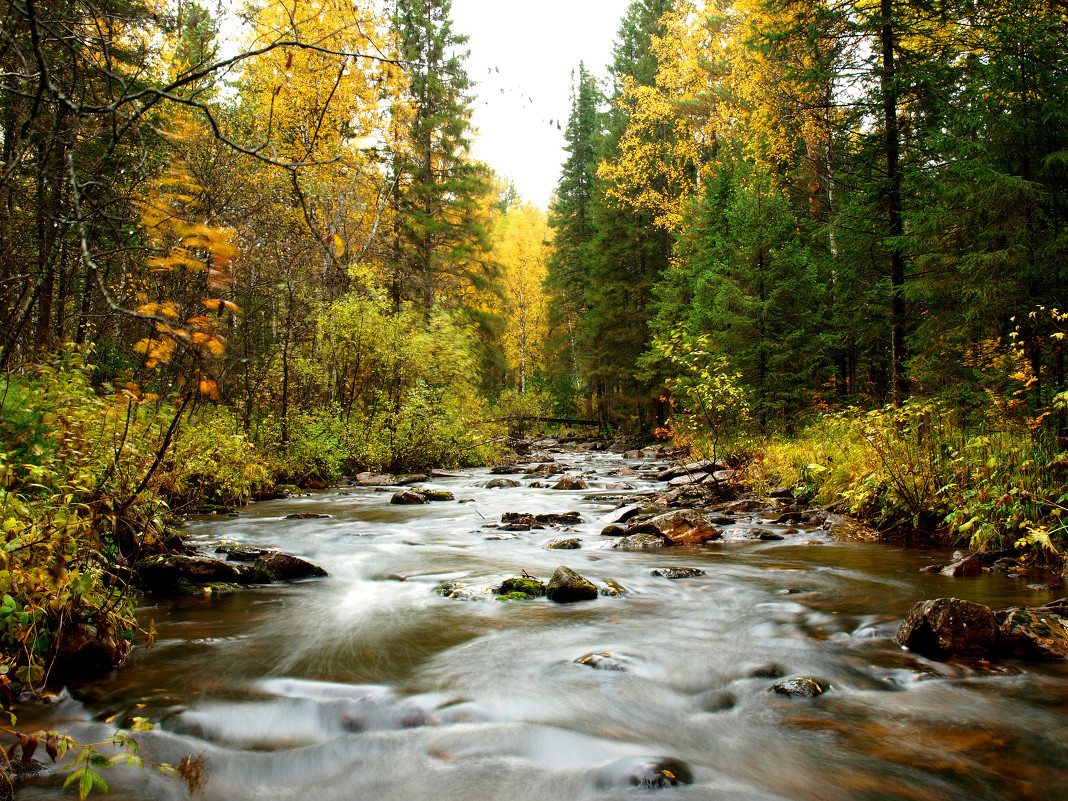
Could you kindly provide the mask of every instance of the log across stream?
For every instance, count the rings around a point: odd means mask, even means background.
[[[355,486],[253,505],[234,518],[198,518],[185,533],[208,553],[221,543],[278,548],[323,566],[329,577],[146,605],[140,613],[157,624],[159,641],[103,680],[66,692],[50,707],[22,711],[22,724],[66,731],[83,742],[102,739],[138,715],[160,725],[138,736],[146,759],[177,764],[188,755],[203,767],[197,797],[222,801],[395,799],[539,801],[581,799],[912,799],[919,800],[1068,799],[1068,668],[1062,663],[934,661],[904,650],[892,639],[898,624],[915,601],[949,595],[997,606],[1045,604],[1054,594],[1002,573],[962,579],[918,572],[925,564],[948,561],[948,553],[839,539],[816,525],[767,525],[756,515],[739,514],[722,541],[649,550],[610,550],[605,517],[627,497],[663,488],[642,462],[607,453],[554,453],[557,462],[592,485],[586,490],[554,490],[515,474],[520,486],[488,490],[489,470],[435,479],[426,486],[451,492],[457,500],[409,506],[390,504],[391,492]],[[489,589],[524,572],[545,581],[563,564],[603,588],[616,585],[623,593],[575,603],[497,600]],[[188,799],[186,783],[149,771],[119,767],[106,770],[113,799]],[[558,514],[579,511],[581,522],[519,531],[497,529],[504,513]],[[69,798],[58,772],[19,786],[16,798]],[[777,681],[809,678],[827,691],[813,699],[774,693]],[[581,548],[562,550],[545,547],[558,538],[576,538]],[[450,581],[468,590],[447,598],[434,589]],[[596,485],[619,480],[630,488],[602,490]],[[327,518],[284,519],[298,513],[328,514]],[[757,528],[783,539],[758,539]],[[618,477],[624,466],[643,475]]]

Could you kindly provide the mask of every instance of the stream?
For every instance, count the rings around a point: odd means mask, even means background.
[[[137,715],[159,725],[137,737],[146,759],[176,765],[187,755],[204,768],[196,797],[213,801],[403,799],[437,801],[613,799],[854,800],[1068,799],[1068,667],[1060,663],[932,661],[903,650],[892,637],[905,612],[918,600],[951,595],[998,607],[1047,603],[1056,595],[1000,573],[959,579],[917,572],[926,564],[949,561],[949,552],[840,539],[816,526],[771,526],[743,514],[720,542],[643,551],[609,550],[605,516],[628,497],[663,488],[651,464],[610,453],[553,453],[570,472],[584,474],[592,489],[572,491],[522,486],[487,490],[488,469],[426,483],[454,494],[458,501],[391,506],[390,492],[352,486],[250,505],[236,517],[194,518],[183,534],[209,554],[222,542],[282,549],[325,567],[328,578],[155,603],[139,611],[160,633],[153,648],[138,647],[125,666],[99,681],[61,693],[54,704],[20,710],[20,728],[60,729],[82,742],[106,739]],[[500,602],[484,590],[525,570],[546,582],[560,564],[596,582],[617,581],[627,593],[570,605],[537,600]],[[189,799],[186,782],[150,770],[107,768],[111,799]],[[557,513],[580,511],[580,525],[512,532],[491,528],[505,512]],[[18,787],[16,799],[76,798],[59,772]],[[777,677],[803,676],[830,688],[817,699],[791,699],[770,691]],[[655,788],[629,784],[650,765],[667,765],[679,784]],[[442,597],[433,590],[446,580],[461,580],[477,593],[474,601]],[[661,567],[697,567],[705,574],[673,581],[651,573]],[[579,550],[550,550],[548,541],[578,536]],[[750,538],[757,526],[785,536],[776,542]],[[624,465],[642,472],[636,479],[609,476]],[[598,490],[596,484],[620,479],[632,489]],[[324,519],[286,520],[288,513],[330,514]]]

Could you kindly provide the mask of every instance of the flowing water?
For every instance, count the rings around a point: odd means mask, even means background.
[[[619,491],[530,488],[485,489],[487,470],[430,483],[471,501],[391,506],[390,493],[353,487],[249,506],[238,517],[195,520],[185,532],[208,552],[221,541],[282,549],[324,566],[329,578],[145,606],[142,616],[155,621],[160,639],[106,679],[63,695],[48,709],[24,710],[20,724],[65,730],[83,742],[104,738],[139,715],[160,725],[139,737],[146,759],[178,764],[185,755],[200,760],[204,775],[197,797],[219,801],[393,799],[538,801],[578,799],[908,799],[1068,799],[1068,669],[1058,664],[929,661],[901,649],[892,639],[897,624],[913,602],[951,594],[997,606],[1046,603],[1055,596],[1002,574],[960,580],[917,572],[925,564],[948,561],[948,553],[837,539],[821,529],[803,526],[776,542],[743,538],[756,521],[744,515],[724,542],[637,552],[607,550],[603,517],[618,504]],[[482,590],[524,570],[546,581],[558,565],[567,565],[599,585],[614,579],[627,594],[564,606],[545,600],[499,602]],[[108,769],[112,799],[188,799],[184,782],[146,770]],[[572,533],[550,528],[512,534],[489,528],[505,512],[569,512],[583,515]],[[596,483],[621,466],[645,467],[609,453],[558,455],[569,469]],[[655,789],[628,785],[643,763],[670,756],[673,775],[693,782]],[[831,689],[817,699],[795,700],[771,692],[776,675],[812,677]],[[69,797],[59,774],[18,789],[19,799]],[[467,601],[441,597],[433,588],[449,579],[464,581],[478,597]],[[661,566],[701,568],[705,575],[673,581],[650,574]],[[580,550],[549,550],[546,543],[564,536],[581,538]],[[635,494],[664,486],[650,478],[627,478]],[[293,512],[328,513],[328,519],[284,520]],[[606,654],[597,667],[577,661],[592,654]]]

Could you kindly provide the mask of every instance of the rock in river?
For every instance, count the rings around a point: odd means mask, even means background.
[[[1024,658],[1051,660],[1062,660],[1068,658],[1068,622],[1062,617],[1040,607],[1027,609],[1013,608],[994,613],[999,623],[999,643],[1000,649],[1012,655]]]
[[[426,503],[426,498],[421,494],[412,490],[403,489],[397,492],[391,497],[390,503],[396,505],[420,505]]]
[[[649,520],[628,527],[627,535],[645,533],[657,535],[672,544],[699,544],[707,541],[720,539],[722,535],[721,531],[712,526],[702,515],[691,510],[681,509],[654,517]]]
[[[940,572],[943,575],[953,577],[968,577],[982,575],[983,569],[981,562],[973,556],[969,556],[944,567]]]
[[[771,686],[771,692],[789,697],[804,698],[814,698],[823,694],[826,690],[820,683],[810,678],[802,677],[780,680]]]
[[[316,577],[323,577],[327,575],[325,570],[307,561],[291,555],[278,552],[274,552],[259,557],[254,564],[252,570],[257,579],[261,581],[286,581]]]
[[[984,605],[969,601],[953,598],[939,598],[918,603],[912,607],[896,634],[896,641],[909,649],[930,657],[939,658],[951,656],[989,657],[993,653],[997,638],[998,626],[993,612]]]
[[[484,486],[491,489],[500,488],[512,488],[520,486],[519,482],[513,479],[501,478],[497,478],[489,481]]]
[[[160,554],[147,557],[136,564],[136,571],[139,582],[148,592],[172,592],[183,582],[196,584],[209,583],[247,583],[249,579],[248,574],[237,566],[221,560],[200,556],[189,556],[173,554]]]
[[[546,586],[536,578],[526,577],[514,577],[506,579],[492,591],[496,594],[510,599],[531,598],[540,597],[546,595]]]
[[[567,538],[550,541],[546,546],[548,549],[577,549],[581,548],[581,542],[579,538]]]
[[[650,575],[671,579],[679,579],[690,578],[705,575],[703,570],[696,568],[665,567],[652,570]]]
[[[552,488],[558,490],[580,490],[589,488],[587,483],[577,476],[564,475]]]
[[[648,533],[639,533],[631,535],[620,537],[610,544],[609,548],[625,550],[634,550],[664,547],[667,543],[663,538],[657,535]]]
[[[598,770],[594,782],[598,789],[634,787],[645,789],[655,789],[693,783],[693,776],[689,768],[682,761],[669,757],[625,757],[606,765]]]
[[[567,603],[579,601],[596,599],[598,594],[596,586],[573,570],[565,566],[561,566],[556,569],[547,586],[545,593],[549,600],[559,603]]]

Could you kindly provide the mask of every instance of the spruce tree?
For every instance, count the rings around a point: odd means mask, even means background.
[[[560,301],[555,305],[552,324],[555,335],[552,346],[555,355],[553,372],[558,402],[562,403],[580,388],[578,347],[584,342],[586,299],[592,275],[593,245],[597,231],[594,219],[594,201],[598,155],[603,132],[603,116],[599,108],[603,98],[595,79],[580,62],[571,97],[572,106],[565,134],[567,157],[550,209],[549,224],[554,231],[554,247],[548,265],[547,285]]]
[[[394,108],[395,125],[400,133],[391,155],[394,185],[394,251],[392,259],[392,288],[395,307],[404,299],[419,300],[427,310],[451,285],[483,282],[489,265],[485,255],[489,249],[483,211],[479,204],[491,189],[485,170],[470,159],[471,83],[464,68],[466,37],[452,32],[451,0],[395,0],[392,18],[400,56],[407,72],[408,86]]]

